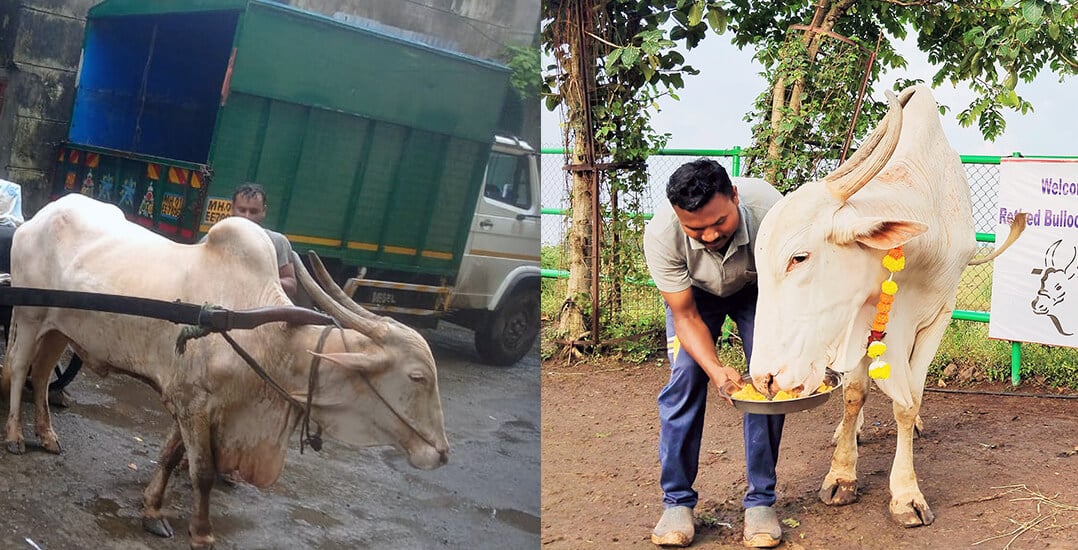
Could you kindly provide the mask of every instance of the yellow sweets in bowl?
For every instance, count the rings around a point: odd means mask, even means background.
[[[747,383],[738,390],[731,394],[731,398],[743,401],[769,401],[766,396],[758,392],[751,383]],[[797,393],[780,390],[770,401],[781,401],[794,399],[801,397]],[[825,393],[834,388],[825,382],[820,384],[812,394],[818,394]]]
[[[745,384],[738,390],[731,394],[731,398],[745,401],[767,401],[767,397],[758,392],[752,384]]]

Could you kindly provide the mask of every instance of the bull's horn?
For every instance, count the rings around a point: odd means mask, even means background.
[[[889,160],[897,145],[902,125],[902,107],[893,93],[887,90],[886,94],[890,110],[874,131],[868,136],[855,154],[823,179],[830,193],[842,203],[846,201],[878,174]]]
[[[374,319],[361,317],[332,298],[317,284],[304,266],[298,254],[293,250],[292,255],[297,278],[300,284],[316,304],[338,320],[344,325],[359,331],[377,342],[384,339],[387,329],[385,324]]]
[[[327,270],[316,253],[313,250],[308,252],[308,256],[314,271],[314,275],[320,284],[332,298],[361,317],[372,319],[380,319],[379,316],[358,304],[341,289],[329,274]]]

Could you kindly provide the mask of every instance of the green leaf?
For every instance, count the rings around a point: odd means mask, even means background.
[[[1013,108],[1017,108],[1019,105],[1019,99],[1016,93],[1013,89],[1009,89],[1002,93],[999,97],[1001,103],[1005,106]]]
[[[1060,31],[1059,24],[1055,21],[1051,21],[1048,25],[1047,30],[1049,37],[1053,40],[1058,40]]]
[[[616,47],[618,48],[606,55],[606,65],[607,69],[613,70],[614,66],[618,65],[618,60],[621,56],[622,51],[621,47]]]
[[[698,25],[702,21],[704,13],[704,2],[701,0],[697,0],[692,6],[689,11],[688,22],[690,27]]]
[[[640,51],[634,47],[625,47],[621,54],[621,63],[628,67],[631,67],[635,65],[639,59],[640,55]]]
[[[1013,70],[1009,70],[1007,75],[1002,85],[1009,90],[1013,91],[1017,83],[1017,75]]]
[[[1001,44],[998,49],[998,56],[1006,60],[1013,60],[1017,55],[1017,50],[1013,48],[1006,44]]]
[[[1018,30],[1016,34],[1019,41],[1023,44],[1028,43],[1031,38],[1035,35],[1036,31],[1035,29],[1030,27],[1026,27]]]
[[[1043,15],[1043,7],[1037,0],[1024,0],[1021,7],[1022,14],[1026,21],[1032,25],[1039,25]]]
[[[646,81],[650,81],[655,73],[655,71],[649,64],[645,64],[640,67]]]
[[[725,12],[718,8],[713,8],[708,11],[708,21],[710,26],[717,34],[721,34],[725,33],[728,21],[728,19]]]

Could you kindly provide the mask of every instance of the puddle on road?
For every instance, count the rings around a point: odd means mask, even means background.
[[[514,509],[499,509],[479,507],[478,510],[483,513],[491,516],[505,524],[531,534],[540,535],[541,522],[539,517]]]
[[[291,506],[291,519],[301,521],[316,527],[329,528],[343,525],[340,521],[321,511],[300,506]]]
[[[78,404],[77,413],[88,418],[116,427],[126,429],[142,428],[145,424],[145,419],[131,414],[131,412],[118,407],[114,404],[105,405],[91,404]]]
[[[93,514],[95,521],[100,528],[114,536],[122,538],[126,538],[131,535],[132,525],[128,518],[119,517],[120,505],[114,501],[107,498],[97,497],[84,506],[89,512]]]

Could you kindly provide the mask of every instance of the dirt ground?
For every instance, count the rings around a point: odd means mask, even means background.
[[[843,507],[829,507],[815,496],[831,462],[831,436],[840,418],[841,400],[838,393],[818,409],[787,415],[778,470],[778,512],[786,537],[780,548],[832,549],[959,548],[1078,548],[1078,400],[927,392],[922,410],[926,431],[914,444],[914,461],[921,489],[937,517],[931,526],[906,530],[890,520],[888,478],[895,449],[895,424],[888,398],[874,389],[866,405],[859,464],[859,502]],[[641,365],[613,362],[569,365],[547,360],[542,371],[542,544],[546,549],[617,548],[651,548],[650,533],[662,510],[657,445],[659,423],[655,397],[668,379],[668,367],[651,361]],[[740,413],[712,393],[706,421],[697,488],[702,502],[696,508],[697,534],[693,547],[740,547],[743,511],[739,503],[746,488]],[[1009,391],[1009,383],[977,388],[992,391]],[[1048,391],[1023,384],[1016,392]]]

